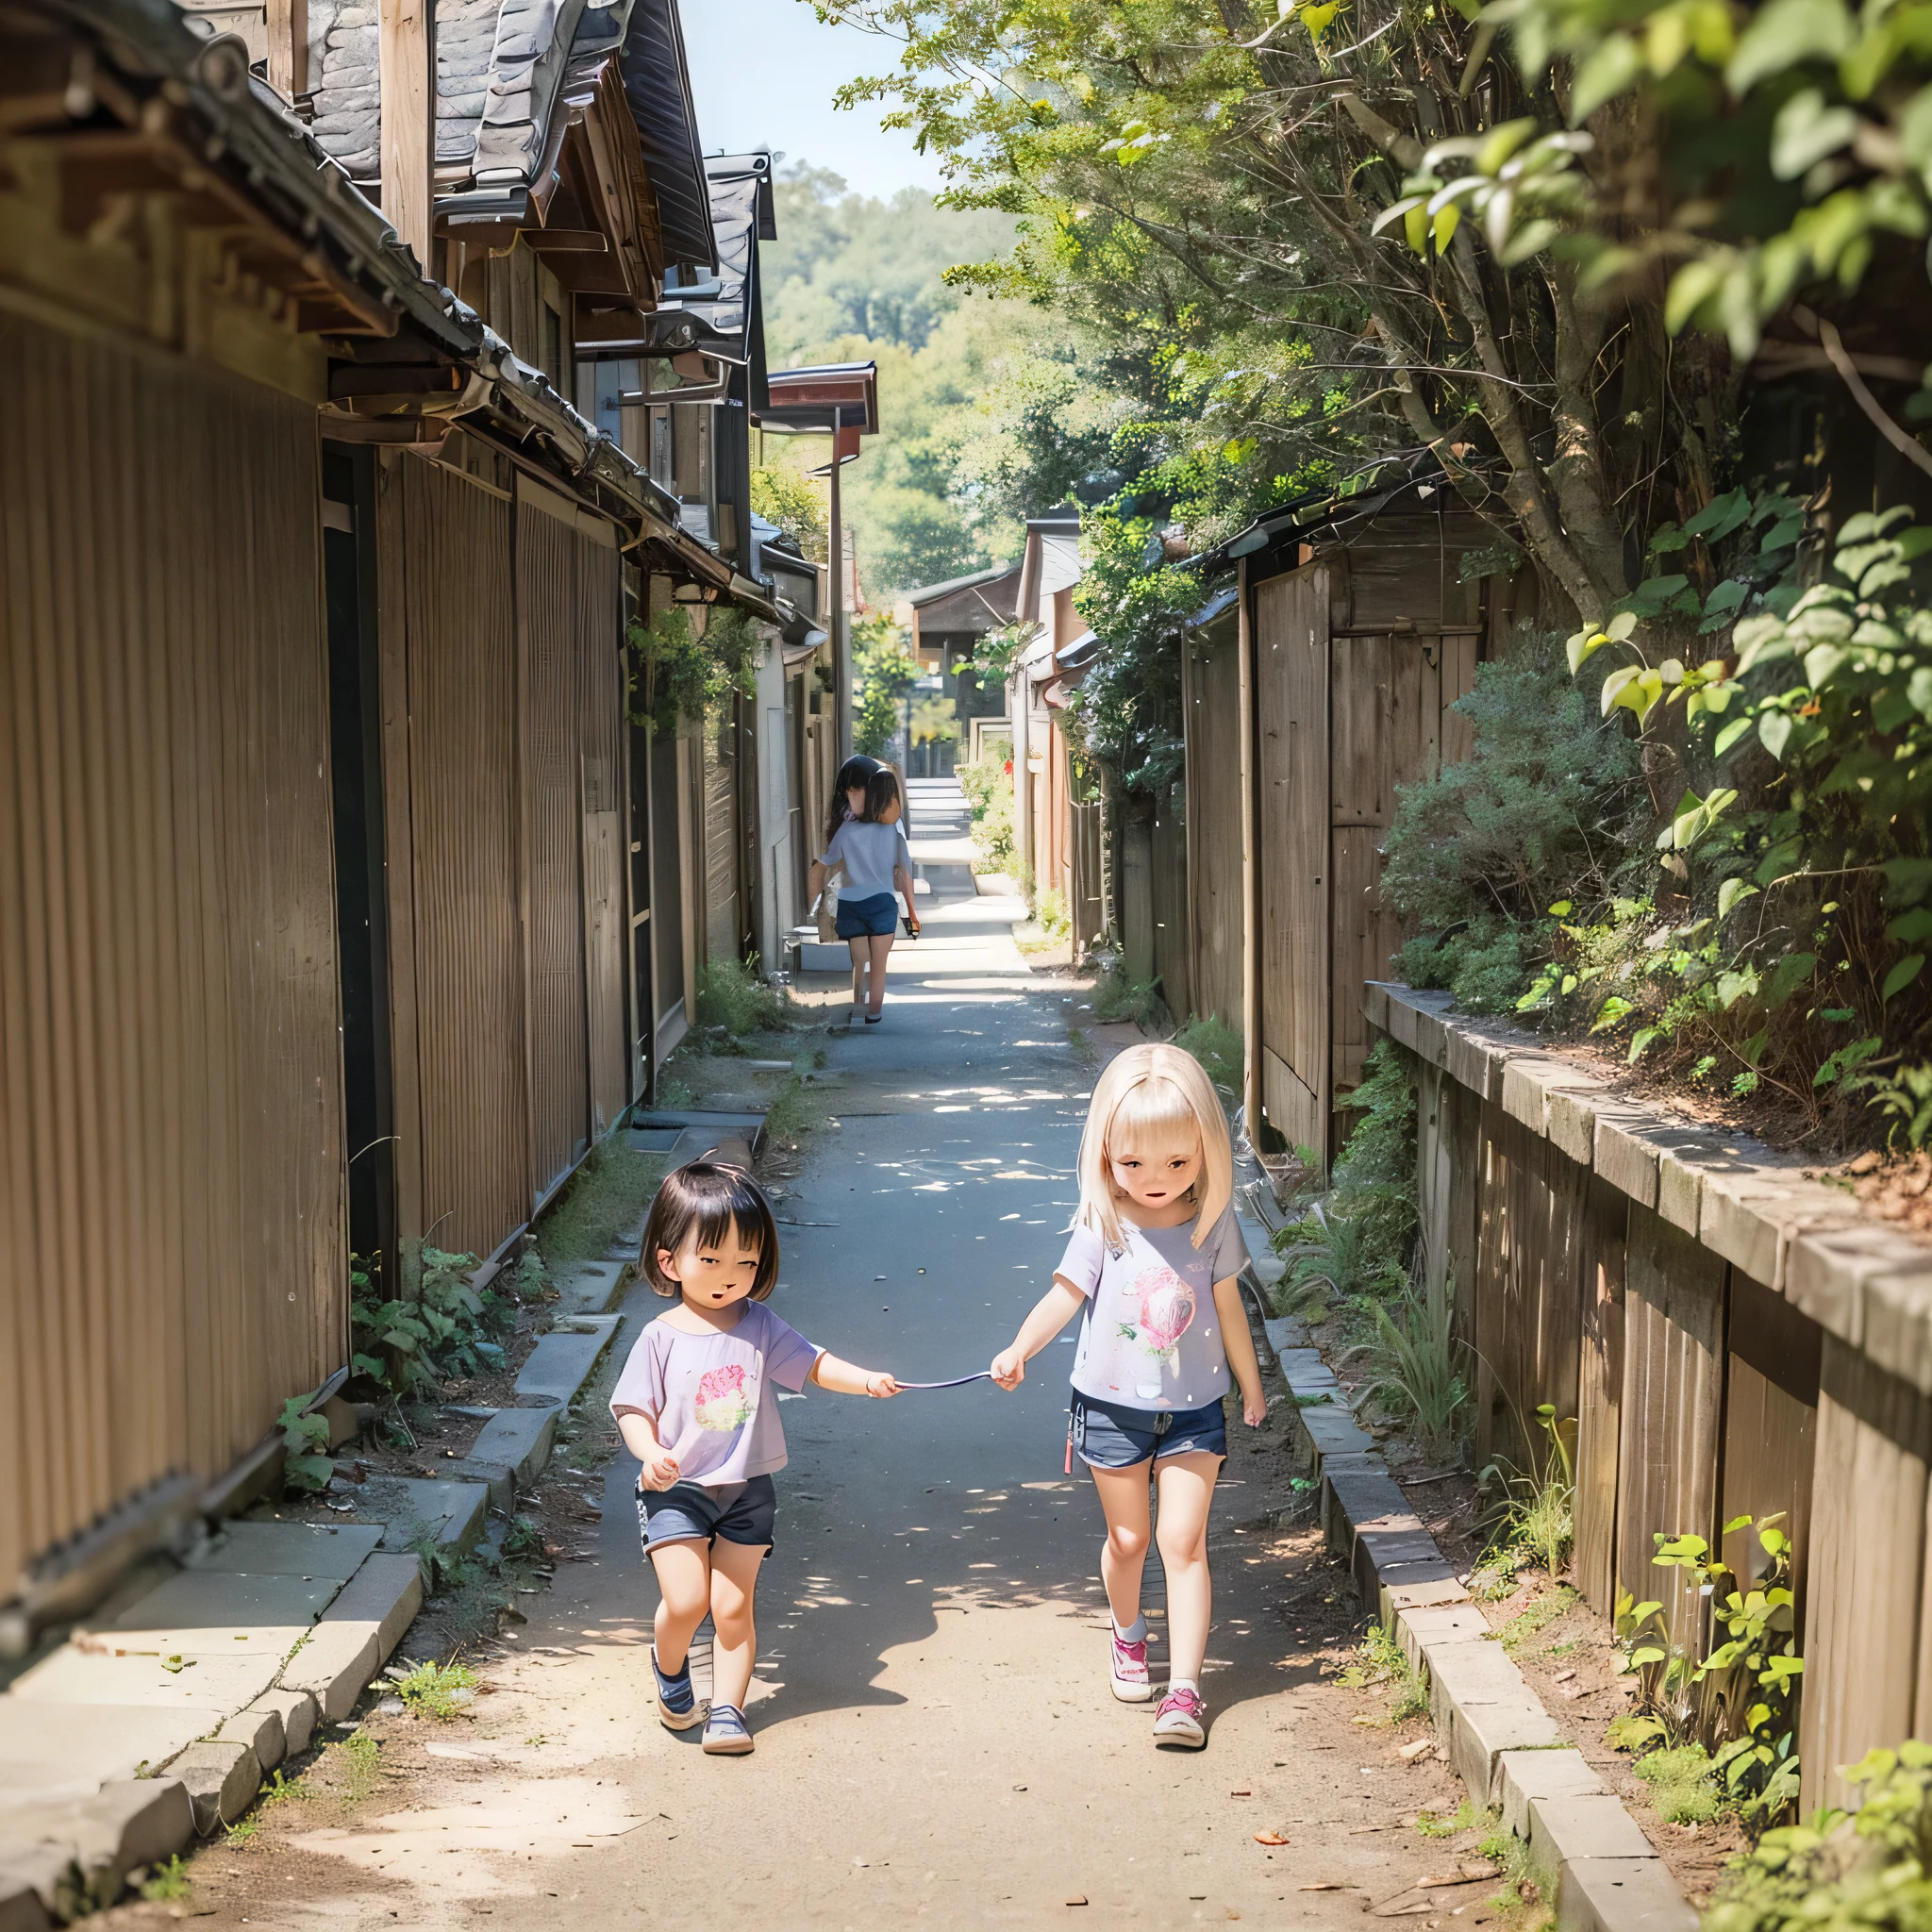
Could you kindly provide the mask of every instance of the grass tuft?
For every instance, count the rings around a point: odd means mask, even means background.
[[[1191,1017],[1175,1033],[1171,1043],[1191,1054],[1201,1064],[1212,1082],[1227,1100],[1234,1101],[1239,1095],[1242,1079],[1243,1045],[1241,1034],[1216,1015]]]
[[[791,1020],[790,1005],[783,991],[760,979],[752,966],[729,958],[708,962],[698,970],[694,1018],[699,1026],[723,1026],[733,1036],[783,1029]]]
[[[1339,1672],[1336,1682],[1351,1690],[1388,1690],[1391,1695],[1390,1724],[1399,1724],[1411,1717],[1426,1714],[1430,1707],[1426,1678],[1417,1671],[1385,1624],[1373,1622],[1357,1651],[1357,1660]]]
[[[1717,1815],[1723,1802],[1713,1779],[1711,1759],[1702,1745],[1693,1743],[1669,1749],[1657,1750],[1640,1759],[1633,1767],[1634,1774],[1649,1786],[1652,1803],[1659,1817],[1670,1823],[1690,1824],[1707,1822]]]
[[[1171,1024],[1171,1016],[1155,981],[1140,981],[1128,975],[1124,963],[1117,963],[1097,983],[1091,1002],[1096,1021],[1107,1024],[1130,1023],[1150,1033],[1165,1033]]]
[[[603,1256],[619,1233],[635,1224],[646,1210],[664,1172],[663,1160],[607,1139],[594,1147],[558,1198],[544,1212],[536,1225],[537,1241],[547,1265],[552,1269]]]
[[[474,1673],[462,1663],[440,1664],[430,1659],[415,1664],[407,1674],[392,1678],[394,1690],[412,1714],[441,1723],[455,1721],[467,1699],[458,1693],[474,1692],[476,1684]]]
[[[1502,1626],[1497,1638],[1505,1651],[1513,1655],[1550,1625],[1560,1619],[1579,1599],[1579,1592],[1567,1585],[1560,1585],[1535,1601]]]

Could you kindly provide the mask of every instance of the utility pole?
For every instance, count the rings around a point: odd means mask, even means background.
[[[842,408],[835,404],[832,412],[832,449],[829,490],[830,538],[828,551],[832,606],[830,631],[833,653],[837,713],[837,745],[841,765],[853,755],[853,683],[849,639],[844,608],[841,487]]]

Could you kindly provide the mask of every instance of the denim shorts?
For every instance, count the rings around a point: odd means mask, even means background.
[[[857,899],[841,895],[838,903],[837,934],[844,940],[867,936],[892,936],[898,928],[898,902],[891,892],[884,892]]]
[[[1187,1453],[1207,1453],[1225,1458],[1227,1448],[1225,1422],[1221,1400],[1187,1411],[1156,1411],[1098,1402],[1075,1391],[1071,1403],[1071,1434],[1074,1449],[1089,1466],[1108,1469],[1128,1469],[1151,1459]]]
[[[752,1476],[744,1482],[710,1490],[696,1483],[680,1481],[665,1491],[646,1491],[640,1482],[636,1491],[641,1533],[645,1550],[675,1541],[697,1540],[708,1542],[718,1539],[747,1546],[769,1545],[774,1540],[776,1492],[770,1474]]]

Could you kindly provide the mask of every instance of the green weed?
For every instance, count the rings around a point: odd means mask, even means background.
[[[258,1809],[265,1811],[287,1802],[305,1802],[308,1794],[301,1783],[287,1778],[279,1768],[274,1774],[268,1784],[264,1786],[258,1801]]]
[[[1454,1285],[1445,1270],[1442,1278],[1419,1290],[1413,1280],[1391,1310],[1378,1304],[1370,1310],[1375,1329],[1368,1341],[1342,1357],[1366,1357],[1370,1376],[1366,1399],[1378,1400],[1391,1415],[1411,1420],[1419,1446],[1431,1460],[1445,1458],[1457,1446],[1470,1393],[1459,1370],[1462,1352],[1454,1336]]]
[[[1097,1059],[1097,1050],[1086,1032],[1076,1027],[1069,1027],[1067,1031],[1068,1043],[1076,1060],[1085,1065],[1090,1065]]]
[[[260,1821],[251,1816],[225,1826],[225,1842],[232,1848],[245,1849],[254,1841],[260,1828]]]
[[[1652,1752],[1636,1762],[1633,1774],[1649,1786],[1652,1805],[1665,1822],[1687,1824],[1707,1822],[1718,1815],[1722,1799],[1714,1780],[1712,1760],[1702,1745],[1692,1743]]]
[[[1100,979],[1093,991],[1091,1005],[1096,1020],[1104,1024],[1133,1024],[1148,1034],[1166,1033],[1172,1020],[1156,980],[1142,981],[1131,977],[1123,962],[1116,962]]]
[[[1034,916],[1035,922],[1049,943],[1057,945],[1064,941],[1071,932],[1072,923],[1064,895],[1058,889],[1052,889],[1039,895]]]
[[[659,1157],[640,1153],[608,1138],[594,1147],[554,1204],[541,1217],[535,1232],[545,1260],[553,1268],[603,1256],[619,1234],[641,1221],[663,1175],[664,1162]]]
[[[1414,1668],[1385,1624],[1373,1622],[1357,1650],[1357,1659],[1339,1672],[1335,1681],[1350,1690],[1387,1690],[1391,1697],[1389,1723],[1399,1724],[1410,1717],[1426,1714],[1430,1708],[1426,1678]]]
[[[352,1803],[358,1803],[368,1798],[374,1790],[379,1773],[379,1746],[374,1738],[358,1731],[336,1748],[340,1755],[347,1799]]]
[[[140,1889],[142,1899],[155,1903],[181,1902],[190,1898],[192,1884],[180,1857],[176,1854],[154,1869]]]
[[[794,1150],[802,1147],[809,1136],[824,1125],[827,1110],[818,1089],[808,1087],[795,1072],[785,1080],[768,1105],[765,1123],[766,1139],[781,1147]]]
[[[391,1677],[396,1693],[413,1714],[444,1724],[458,1717],[466,1699],[458,1694],[475,1690],[475,1674],[462,1663],[441,1664],[429,1659],[414,1665],[408,1673]]]
[[[1171,1043],[1191,1054],[1200,1063],[1219,1091],[1230,1101],[1236,1100],[1241,1091],[1243,1069],[1243,1043],[1241,1034],[1215,1015],[1191,1017],[1175,1033]]]
[[[1505,1650],[1513,1655],[1552,1624],[1557,1621],[1580,1599],[1579,1592],[1566,1585],[1560,1585],[1536,1600],[1506,1624],[1498,1634],[1498,1640]]]
[[[1567,1432],[1574,1429],[1574,1419],[1558,1423],[1553,1405],[1543,1404],[1537,1410],[1538,1424],[1546,1444],[1539,1463],[1524,1473],[1500,1457],[1486,1467],[1480,1478],[1485,1487],[1499,1483],[1503,1497],[1494,1520],[1494,1537],[1487,1563],[1494,1564],[1499,1557],[1517,1552],[1539,1564],[1554,1579],[1559,1575],[1567,1562],[1574,1539],[1574,1471]]]
[[[1487,1820],[1488,1814],[1477,1809],[1469,1796],[1465,1794],[1456,1810],[1448,1815],[1419,1812],[1415,1827],[1424,1837],[1441,1839],[1457,1836]]]
[[[1501,1826],[1498,1815],[1491,1810],[1488,1815],[1495,1827],[1477,1845],[1477,1855],[1501,1868],[1503,1881],[1490,1902],[1499,1910],[1507,1911],[1522,1904],[1536,1903],[1544,1889],[1532,1862],[1527,1843]]]
[[[729,957],[706,963],[698,972],[695,1006],[695,1022],[702,1026],[723,1026],[733,1036],[783,1029],[791,1018],[790,1004],[784,992],[760,979],[753,967]]]

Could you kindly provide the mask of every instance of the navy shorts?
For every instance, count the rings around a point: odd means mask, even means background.
[[[1089,1466],[1107,1469],[1128,1469],[1155,1458],[1188,1453],[1206,1453],[1225,1458],[1227,1451],[1226,1428],[1221,1400],[1187,1411],[1158,1411],[1101,1403],[1075,1391],[1071,1404],[1071,1431],[1074,1449]]]
[[[841,895],[837,911],[837,934],[846,940],[868,936],[891,936],[898,928],[898,902],[892,893],[885,892],[856,899]]]
[[[636,1491],[641,1533],[646,1552],[658,1545],[681,1540],[725,1541],[749,1546],[769,1545],[774,1540],[776,1492],[770,1474],[751,1477],[743,1483],[709,1489],[696,1483],[680,1481],[665,1491],[646,1491],[640,1482]]]

